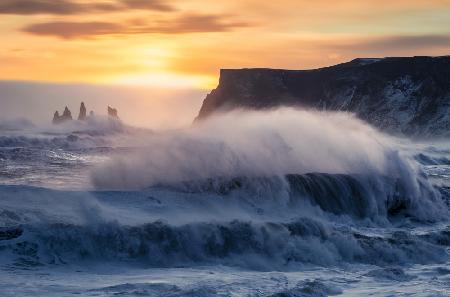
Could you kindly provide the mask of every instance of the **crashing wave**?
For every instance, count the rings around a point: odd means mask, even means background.
[[[262,196],[261,200],[273,200],[282,203],[287,200],[309,199],[327,212],[373,218],[402,213],[424,221],[444,218],[449,214],[439,192],[430,183],[414,160],[402,154],[396,143],[364,123],[347,114],[337,113],[325,113],[287,109],[282,109],[270,112],[236,112],[222,115],[203,121],[193,128],[148,138],[146,145],[131,153],[118,156],[109,162],[98,167],[92,174],[92,182],[98,189],[126,189],[139,190],[156,186],[161,186],[201,192],[210,188],[217,193],[247,196]]]
[[[235,197],[231,195],[181,193],[166,189],[147,192],[87,192],[58,191],[26,187],[1,187],[1,207],[11,209],[0,213],[0,253],[8,256],[12,265],[39,265],[73,263],[84,261],[137,263],[150,267],[175,267],[186,265],[228,265],[260,270],[290,270],[304,265],[337,266],[347,263],[358,263],[385,266],[412,264],[443,263],[449,260],[450,230],[445,224],[439,229],[434,227],[417,232],[413,230],[396,228],[389,224],[384,224],[380,230],[377,224],[320,211],[307,203],[295,202],[280,206],[279,201],[264,201],[252,199],[251,195]],[[400,224],[410,224],[403,218]]]
[[[407,263],[443,263],[450,259],[446,251],[450,237],[448,230],[425,236],[412,234],[403,231],[393,232],[382,236],[366,235],[347,228],[340,228],[311,219],[303,218],[289,223],[237,221],[220,223],[216,222],[193,223],[177,226],[159,221],[137,226],[124,226],[112,223],[91,226],[87,225],[58,224],[25,226],[20,229],[16,228],[1,232],[10,237],[0,241],[2,251],[8,250],[14,255],[15,261],[24,260],[38,264],[77,263],[81,260],[138,262],[153,267],[170,267],[184,265],[220,264],[258,269],[287,269],[306,264],[325,266],[339,265],[343,263],[360,263],[378,265],[401,265]],[[431,236],[437,243],[432,243],[426,236]]]
[[[353,263],[394,266],[409,263],[443,263],[449,260],[450,233],[446,221],[449,211],[444,201],[450,197],[446,191],[431,184],[415,159],[404,154],[395,142],[348,114],[323,113],[284,109],[265,113],[232,113],[208,119],[189,129],[159,133],[134,134],[128,131],[99,136],[83,129],[59,126],[39,140],[2,138],[7,157],[28,158],[24,164],[34,164],[33,160],[40,158],[46,160],[44,164],[62,163],[65,169],[74,164],[57,159],[69,160],[76,146],[80,157],[90,148],[90,139],[95,150],[102,141],[108,141],[106,150],[95,151],[100,155],[108,155],[115,143],[131,143],[134,147],[122,151],[93,170],[91,178],[96,191],[57,191],[40,188],[1,186],[0,191],[0,254],[14,265],[22,266],[73,263],[88,261],[117,261],[153,267],[169,267],[187,265],[227,265],[263,270],[289,270],[304,265],[332,266]],[[286,293],[295,295],[310,289],[310,285],[302,285]],[[64,148],[59,155],[38,156],[53,151],[47,148]],[[319,296],[328,292],[321,286],[317,286]],[[410,226],[420,226],[425,231],[417,232]],[[68,178],[74,179],[75,175],[70,171]],[[391,270],[394,276],[402,272]]]

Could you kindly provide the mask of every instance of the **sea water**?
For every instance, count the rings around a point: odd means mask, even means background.
[[[413,140],[383,134],[349,114],[280,109],[266,112],[236,112],[219,115],[184,129],[168,131],[155,131],[130,127],[116,120],[98,118],[83,122],[74,121],[54,126],[35,126],[26,121],[0,122],[0,296],[367,296],[450,296],[450,226],[449,221],[450,177],[450,142],[443,140]]]

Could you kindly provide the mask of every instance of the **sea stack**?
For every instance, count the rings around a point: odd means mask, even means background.
[[[109,106],[108,107],[108,116],[112,118],[118,119],[118,114],[117,109],[113,108]]]
[[[68,108],[67,106],[66,106],[63,113],[61,117],[60,117],[62,121],[72,120],[72,117],[71,112]]]
[[[55,111],[54,116],[52,122],[53,124],[57,124],[60,123],[60,116],[58,111]]]
[[[87,112],[84,102],[81,102],[79,116],[78,115],[78,120],[79,120],[83,121],[87,119]]]
[[[72,120],[72,116],[70,111],[67,106],[66,106],[62,115],[60,116],[58,111],[57,110],[54,114],[53,121],[52,119],[53,124],[57,124]]]

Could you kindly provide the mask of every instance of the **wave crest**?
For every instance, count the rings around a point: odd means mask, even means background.
[[[334,213],[342,213],[365,217],[385,216],[389,212],[395,213],[404,210],[409,214],[424,220],[444,217],[447,213],[439,194],[420,171],[415,160],[404,156],[393,140],[349,114],[316,112],[283,108],[268,112],[233,112],[210,118],[187,130],[155,135],[146,139],[145,145],[129,154],[124,154],[95,169],[92,174],[92,183],[99,189],[140,189],[156,186],[184,187],[193,188],[207,185],[219,187],[218,193],[226,194],[227,187],[236,188],[245,180],[247,188],[264,193],[264,199],[277,199],[281,201],[295,192],[304,198],[310,197],[325,210]],[[270,180],[268,184],[260,183]],[[278,188],[273,191],[275,183]],[[266,186],[272,187],[267,191]]]

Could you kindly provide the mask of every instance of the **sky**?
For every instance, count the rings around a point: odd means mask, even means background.
[[[136,89],[197,90],[205,91],[216,87],[220,68],[264,67],[294,69],[306,69],[332,65],[360,57],[431,55],[450,55],[450,0],[333,0],[281,0],[275,1],[245,0],[212,1],[196,0],[0,0],[0,33],[2,40],[0,51],[0,80],[38,84],[40,91],[43,82],[49,87],[60,84],[79,84],[135,87]],[[160,90],[153,95],[162,98]],[[0,100],[4,100],[0,89]]]
[[[54,113],[57,109],[61,115],[65,106],[69,108],[74,118],[78,117],[81,102],[85,103],[88,112],[94,111],[96,115],[105,116],[107,112],[107,106],[111,106],[117,109],[119,117],[128,125],[149,128],[157,130],[174,129],[182,128],[190,125],[197,114],[206,95],[206,91],[198,89],[180,89],[136,86],[80,84],[76,83],[44,83],[9,81],[0,81],[0,128],[4,123],[15,122],[25,119],[37,125],[46,127],[51,123]]]

